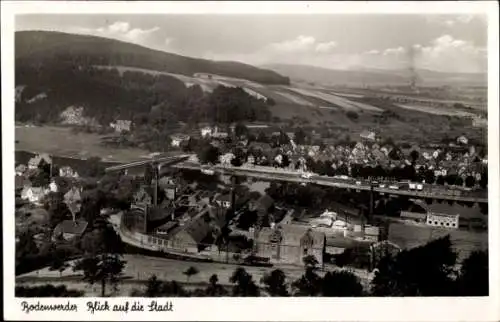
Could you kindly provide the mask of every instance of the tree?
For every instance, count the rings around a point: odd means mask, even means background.
[[[265,274],[263,278],[261,279],[261,283],[266,285],[265,289],[270,296],[276,296],[285,297],[289,295],[287,289],[286,280],[286,276],[283,271],[279,269],[275,269],[269,274]]]
[[[106,285],[109,284],[116,288],[126,262],[121,259],[121,254],[123,251],[123,245],[120,238],[112,228],[108,226],[104,226],[84,235],[82,242],[82,247],[85,253],[82,259],[74,263],[73,271],[83,271],[84,276],[83,279],[92,285],[98,281],[101,285],[101,295],[104,297],[106,293]]]
[[[466,177],[465,182],[465,186],[469,188],[475,187],[474,186],[476,181],[474,177],[469,175],[469,176]]]
[[[393,147],[389,153],[388,155],[390,159],[395,160],[400,160],[401,158],[401,150],[399,148],[395,147]]]
[[[234,272],[230,278],[230,282],[234,284],[232,292],[232,296],[251,297],[255,297],[260,295],[259,289],[253,280],[252,276],[248,273],[247,273],[245,269],[239,266]]]
[[[354,121],[358,120],[359,117],[358,113],[357,113],[353,111],[347,111],[346,116],[350,119]]]
[[[219,149],[211,145],[209,145],[204,148],[201,149],[197,154],[197,156],[199,160],[202,164],[210,163],[214,164],[217,163],[220,154]]]
[[[486,168],[481,174],[481,178],[479,183],[481,187],[481,188],[486,189],[488,184],[488,173]]]
[[[206,288],[205,293],[208,296],[212,297],[223,296],[227,295],[227,291],[222,285],[218,284],[218,277],[215,273],[210,277],[209,282],[209,286]]]
[[[268,138],[264,132],[260,131],[258,134],[257,138],[256,139],[257,142],[265,143],[269,143],[269,139]]]
[[[316,296],[320,294],[321,290],[321,278],[316,272],[316,268],[318,264],[317,260],[314,256],[308,255],[303,258],[303,262],[305,266],[305,273],[297,280],[292,283],[292,287],[294,296]]]
[[[452,296],[454,283],[453,277],[456,258],[456,254],[452,251],[449,235],[435,240],[434,240],[425,245],[400,252],[395,258],[388,256],[382,258],[378,264],[374,279],[372,281],[372,293],[376,296]]]
[[[90,158],[86,160],[86,165],[87,166],[82,169],[84,171],[80,171],[82,176],[91,177],[98,177],[104,175],[104,167],[101,162],[101,159],[98,157],[90,157]]]
[[[148,297],[159,297],[163,294],[161,293],[162,287],[162,282],[158,280],[157,276],[156,275],[152,275],[148,280],[146,286],[145,296]]]
[[[187,278],[187,282],[189,282],[190,277],[199,273],[199,271],[196,267],[192,266],[190,266],[187,270],[183,272],[184,276],[185,274]]]
[[[239,138],[247,136],[249,131],[248,130],[248,129],[244,124],[239,122],[239,123],[236,124],[234,130],[235,136]]]
[[[463,261],[459,275],[457,279],[457,296],[488,296],[489,292],[489,280],[488,257],[488,253],[485,251],[474,251]]]
[[[26,231],[22,233],[21,233],[19,237],[19,241],[16,245],[16,258],[20,258],[28,256],[32,256],[38,254],[39,250],[33,238],[32,232]]]
[[[70,267],[70,265],[65,261],[65,257],[62,257],[60,252],[55,251],[51,263],[49,267],[49,270],[54,271],[59,271],[61,277],[63,271]]]
[[[323,278],[322,284],[322,296],[335,297],[348,297],[363,296],[363,288],[357,276],[350,272],[342,270],[342,271],[327,272]]]
[[[419,157],[419,155],[418,151],[414,150],[412,150],[410,154],[411,159],[414,164],[418,159]]]
[[[301,145],[305,144],[306,138],[306,134],[302,128],[299,128],[295,131],[294,136],[294,140],[296,144]]]
[[[70,211],[67,205],[63,202],[63,198],[62,193],[56,193],[52,192],[47,195],[46,204],[47,209],[49,214],[49,219],[50,227],[54,228],[58,224],[69,217],[70,217]]]
[[[152,165],[151,164],[147,164],[145,165],[144,176],[144,183],[147,185],[151,185],[154,173],[154,170]]]
[[[106,296],[106,286],[109,282],[115,289],[122,274],[125,263],[125,261],[121,260],[119,254],[99,254],[97,255],[86,255],[83,259],[76,262],[74,267],[74,271],[83,271],[84,277],[83,279],[92,285],[97,282],[100,282],[101,286],[101,297]]]

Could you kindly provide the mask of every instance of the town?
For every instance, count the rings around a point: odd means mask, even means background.
[[[14,135],[15,164],[9,167],[14,175],[15,205],[15,297],[149,297],[150,311],[172,311],[172,302],[152,298],[167,297],[414,297],[485,296],[490,295],[488,254],[490,233],[488,168],[493,166],[495,154],[488,155],[488,75],[483,24],[478,17],[468,20],[467,34],[457,27],[465,21],[461,16],[449,23],[411,14],[401,21],[392,16],[335,18],[319,16],[272,19],[271,29],[263,16],[241,16],[236,23],[253,27],[234,28],[227,16],[213,20],[227,25],[216,33],[209,16],[197,16],[198,28],[184,16],[142,16],[128,22],[88,15],[74,15],[74,25],[55,25],[51,18],[16,17],[15,47]],[[88,300],[97,314],[105,300]],[[121,312],[129,309],[128,302],[116,306]],[[171,36],[180,31],[201,33]],[[246,36],[235,38],[229,29]],[[410,34],[407,30],[417,30],[423,35]]]
[[[17,244],[42,249],[53,247],[78,254],[78,245],[109,222],[128,248],[178,259],[260,267],[303,266],[311,259],[317,267],[341,266],[354,267],[369,274],[377,265],[382,253],[396,253],[446,235],[467,245],[455,245],[462,260],[474,251],[485,249],[487,238],[487,196],[487,159],[462,137],[432,149],[413,146],[409,150],[382,143],[373,133],[361,133],[359,141],[347,146],[307,145],[309,139],[300,128],[295,133],[273,132],[267,137],[259,126],[259,141],[255,141],[252,127],[237,123],[225,132],[206,126],[201,127],[198,135],[178,134],[171,139],[172,148],[166,156],[154,155],[149,159],[125,164],[107,166],[93,159],[73,168],[64,164],[64,159],[57,163],[48,154],[35,154],[27,163],[16,165],[16,223]],[[62,272],[67,266],[49,260],[48,264],[53,265]],[[470,209],[481,215],[469,218]],[[433,203],[446,211],[433,211]],[[293,140],[301,135],[306,136],[297,143]],[[330,180],[326,185],[315,178]],[[366,183],[371,189],[360,190]]]

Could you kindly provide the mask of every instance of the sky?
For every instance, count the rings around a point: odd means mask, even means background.
[[[66,14],[62,15],[16,15],[16,30],[48,30],[93,35],[121,40],[164,51],[194,57],[217,60],[236,61],[259,66],[275,63],[309,65],[334,69],[378,68],[383,69],[422,68],[445,72],[487,72],[487,23],[485,15],[415,15],[389,14],[261,15],[167,15],[163,14],[153,15]]]

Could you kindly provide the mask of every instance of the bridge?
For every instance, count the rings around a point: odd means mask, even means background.
[[[377,187],[366,181],[351,178],[345,180],[327,176],[313,175],[309,178],[304,178],[301,173],[288,170],[278,169],[267,167],[239,167],[216,165],[209,168],[216,173],[224,175],[245,176],[263,179],[264,180],[271,180],[320,185],[340,188],[371,191],[395,195],[404,195],[419,198],[424,198],[466,202],[488,203],[487,192],[483,191],[479,192],[472,192],[462,191],[460,195],[453,195],[449,189],[436,187],[435,185],[424,185],[424,190],[420,191],[416,191],[407,189],[394,189]],[[172,165],[173,167],[181,169],[200,170],[204,169],[200,164],[189,162],[183,162]]]
[[[189,157],[189,155],[179,155],[175,156],[168,156],[160,157],[149,159],[123,164],[118,165],[105,168],[105,172],[109,172],[125,170],[131,168],[144,166],[148,164],[152,164],[161,166],[161,167],[165,166],[169,166],[176,163],[186,161]]]

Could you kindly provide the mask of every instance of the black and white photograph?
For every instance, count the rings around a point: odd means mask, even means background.
[[[142,301],[145,313],[174,311],[177,299],[193,301],[208,298],[280,298],[291,309],[304,298],[327,297],[332,301],[383,298],[427,298],[430,303],[449,298],[490,299],[498,294],[498,258],[489,256],[494,248],[498,256],[498,217],[498,175],[498,68],[491,68],[491,54],[498,62],[498,3],[456,12],[365,12],[362,3],[350,3],[357,11],[291,13],[247,11],[233,14],[212,9],[206,12],[128,11],[95,9],[55,13],[38,11],[35,4],[29,12],[11,13],[10,44],[2,34],[2,53],[7,42],[12,57],[2,55],[2,97],[9,105],[2,104],[4,197],[11,205],[4,209],[4,263],[12,263],[9,291],[18,302],[11,307],[19,316],[32,319],[44,309],[43,299],[81,300],[72,317],[90,319],[94,313],[108,311],[108,301],[126,298],[128,302],[116,311],[127,312],[134,301]],[[496,9],[495,38],[491,38],[491,14]],[[4,87],[5,65],[10,65],[9,85]],[[490,319],[497,307],[483,307]],[[57,308],[46,308],[57,321]],[[414,318],[400,313],[400,320]],[[262,309],[262,319],[269,319]]]

